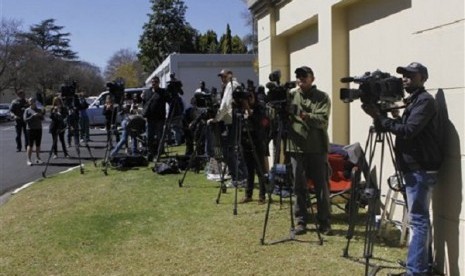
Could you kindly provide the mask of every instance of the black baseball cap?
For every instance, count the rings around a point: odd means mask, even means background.
[[[298,76],[305,76],[305,77],[310,74],[310,75],[314,76],[313,70],[309,67],[305,66],[301,66],[303,67],[300,67],[295,70],[295,74]]]
[[[397,67],[396,72],[400,74],[413,73],[420,73],[426,79],[428,79],[428,71],[426,67],[420,63],[416,62],[413,62],[408,65],[404,67],[401,66]]]

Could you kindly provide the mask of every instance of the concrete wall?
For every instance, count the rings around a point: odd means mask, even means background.
[[[239,82],[247,86],[247,80],[252,80],[258,87],[258,77],[253,65],[256,58],[254,55],[246,54],[233,54],[229,55],[219,54],[170,54],[147,79],[145,82],[147,86],[150,86],[151,79],[155,76],[159,76],[161,81],[160,86],[165,88],[171,73],[175,73],[176,78],[182,81],[184,94],[183,99],[186,104],[189,104],[194,92],[199,86],[201,80],[205,81],[207,88],[216,87],[220,93],[221,89],[221,79],[217,76],[221,69],[226,68],[230,69]]]
[[[259,75],[260,83],[265,83],[271,70],[282,69],[284,80],[292,80],[294,69],[304,64],[314,68],[317,86],[330,94],[333,106],[329,133],[333,142],[345,144],[361,142],[364,146],[372,120],[360,108],[360,100],[347,105],[339,100],[339,89],[350,85],[340,83],[340,77],[361,75],[367,71],[382,70],[397,76],[395,67],[417,61],[427,66],[430,76],[425,86],[433,95],[441,87],[445,93],[437,96],[442,98],[450,118],[446,160],[440,175],[440,182],[435,191],[433,200],[435,252],[437,261],[447,275],[465,275],[465,204],[463,200],[465,190],[463,183],[465,167],[465,69],[464,47],[465,41],[464,0],[446,0],[442,1],[428,0],[283,0],[279,1],[261,0],[249,0],[248,4],[258,23]],[[386,179],[394,171],[390,162],[386,157],[381,188],[384,195],[387,191]],[[375,158],[379,169],[380,155],[376,154]],[[353,89],[358,85],[350,84]]]

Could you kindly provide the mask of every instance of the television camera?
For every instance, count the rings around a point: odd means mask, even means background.
[[[348,83],[353,82],[359,84],[359,89],[341,88],[340,91],[340,99],[345,103],[349,103],[355,100],[360,99],[363,104],[374,104],[379,106],[381,110],[386,111],[399,108],[395,103],[404,99],[404,93],[402,79],[391,76],[389,73],[383,72],[377,70],[373,72],[366,72],[363,76],[355,77],[346,77],[341,79],[341,83]]]
[[[108,87],[110,95],[114,98],[113,99],[114,103],[119,104],[122,102],[125,88],[124,80],[120,78],[106,84],[107,88]]]
[[[170,81],[167,82],[167,91],[169,95],[170,98],[176,95],[176,94],[183,95],[184,93],[182,89],[183,85],[182,82],[175,77],[175,73],[171,73],[170,76]]]
[[[269,103],[274,107],[281,107],[286,106],[287,100],[287,91],[291,89],[296,87],[296,83],[292,81],[287,82],[283,85],[280,84],[281,74],[281,70],[276,70],[269,74],[269,81],[266,85],[266,88],[269,90],[267,95],[266,100]]]
[[[75,81],[71,81],[62,85],[60,89],[61,96],[63,100],[64,105],[67,107],[70,112],[73,111],[77,111],[77,105],[79,104],[77,94],[76,96],[77,86],[77,82]]]

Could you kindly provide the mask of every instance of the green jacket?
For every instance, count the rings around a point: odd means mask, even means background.
[[[326,93],[318,90],[314,84],[308,91],[304,91],[299,87],[292,89],[289,93],[289,97],[288,101],[295,112],[289,115],[290,125],[286,147],[287,152],[315,153],[327,153],[329,150],[329,139],[327,131],[330,113],[331,104],[329,96]],[[300,117],[301,112],[306,112],[308,116]]]

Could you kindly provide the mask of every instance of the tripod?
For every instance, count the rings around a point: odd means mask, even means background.
[[[285,165],[279,164],[281,143],[284,136],[285,125],[285,121],[284,117],[286,116],[285,111],[281,110],[277,114],[277,133],[275,137],[274,148],[274,162],[269,177],[269,186],[267,190],[268,197],[268,201],[264,223],[262,235],[260,242],[263,246],[265,243],[265,237],[269,216],[271,204],[271,194],[276,183],[277,182],[286,183],[290,186],[293,181],[292,167],[289,163]],[[289,237],[279,240],[270,242],[267,244],[273,244],[296,240],[295,237],[295,224],[293,210],[293,202],[292,198],[293,189],[290,189],[289,199],[290,229]],[[314,221],[316,230],[320,245],[324,244],[321,236],[316,218],[312,207],[310,207],[310,213]],[[309,206],[312,206],[311,199],[312,198],[308,197],[309,202]],[[281,196],[280,200],[282,200]]]
[[[381,183],[383,175],[385,144],[388,144],[391,160],[395,169],[395,173],[398,183],[402,183],[402,177],[395,161],[393,140],[391,134],[382,130],[380,126],[375,124],[370,127],[368,136],[365,147],[365,154],[368,158],[368,164],[364,163],[360,164],[362,173],[364,174],[366,181],[366,185],[360,197],[368,202],[368,208],[365,226],[364,248],[365,268],[365,275],[375,275],[381,267],[377,265],[370,265],[370,260],[373,256],[374,241],[377,233],[376,224],[376,213],[379,206],[381,191],[376,182]],[[353,235],[355,224],[355,215],[357,206],[356,199],[356,193],[352,190],[351,201],[352,206],[349,206],[350,213],[349,220],[349,226],[346,237],[347,243],[343,251],[343,257],[349,257],[348,253],[349,245]],[[374,157],[376,150],[377,144],[381,144],[380,167],[379,180],[376,179],[375,170],[373,163]],[[373,266],[371,270],[369,266]],[[405,193],[403,195],[405,199]]]
[[[102,164],[103,164],[103,168],[102,170],[105,175],[108,175],[108,168],[110,161],[109,162],[110,155],[111,145],[110,147],[111,141],[111,135],[115,133],[116,139],[117,140],[119,140],[119,135],[118,131],[116,127],[116,117],[118,113],[119,105],[114,105],[110,113],[110,118],[107,118],[108,122],[106,122],[107,134],[107,138],[105,150],[104,157]]]
[[[184,172],[183,176],[178,182],[179,187],[182,187],[186,176],[188,171],[192,168],[198,156],[199,149],[198,146],[203,144],[200,142],[205,139],[206,126],[204,121],[200,121],[195,125],[197,126],[194,132],[194,137],[196,137],[195,141],[195,145],[191,155],[189,159],[188,164]]]

